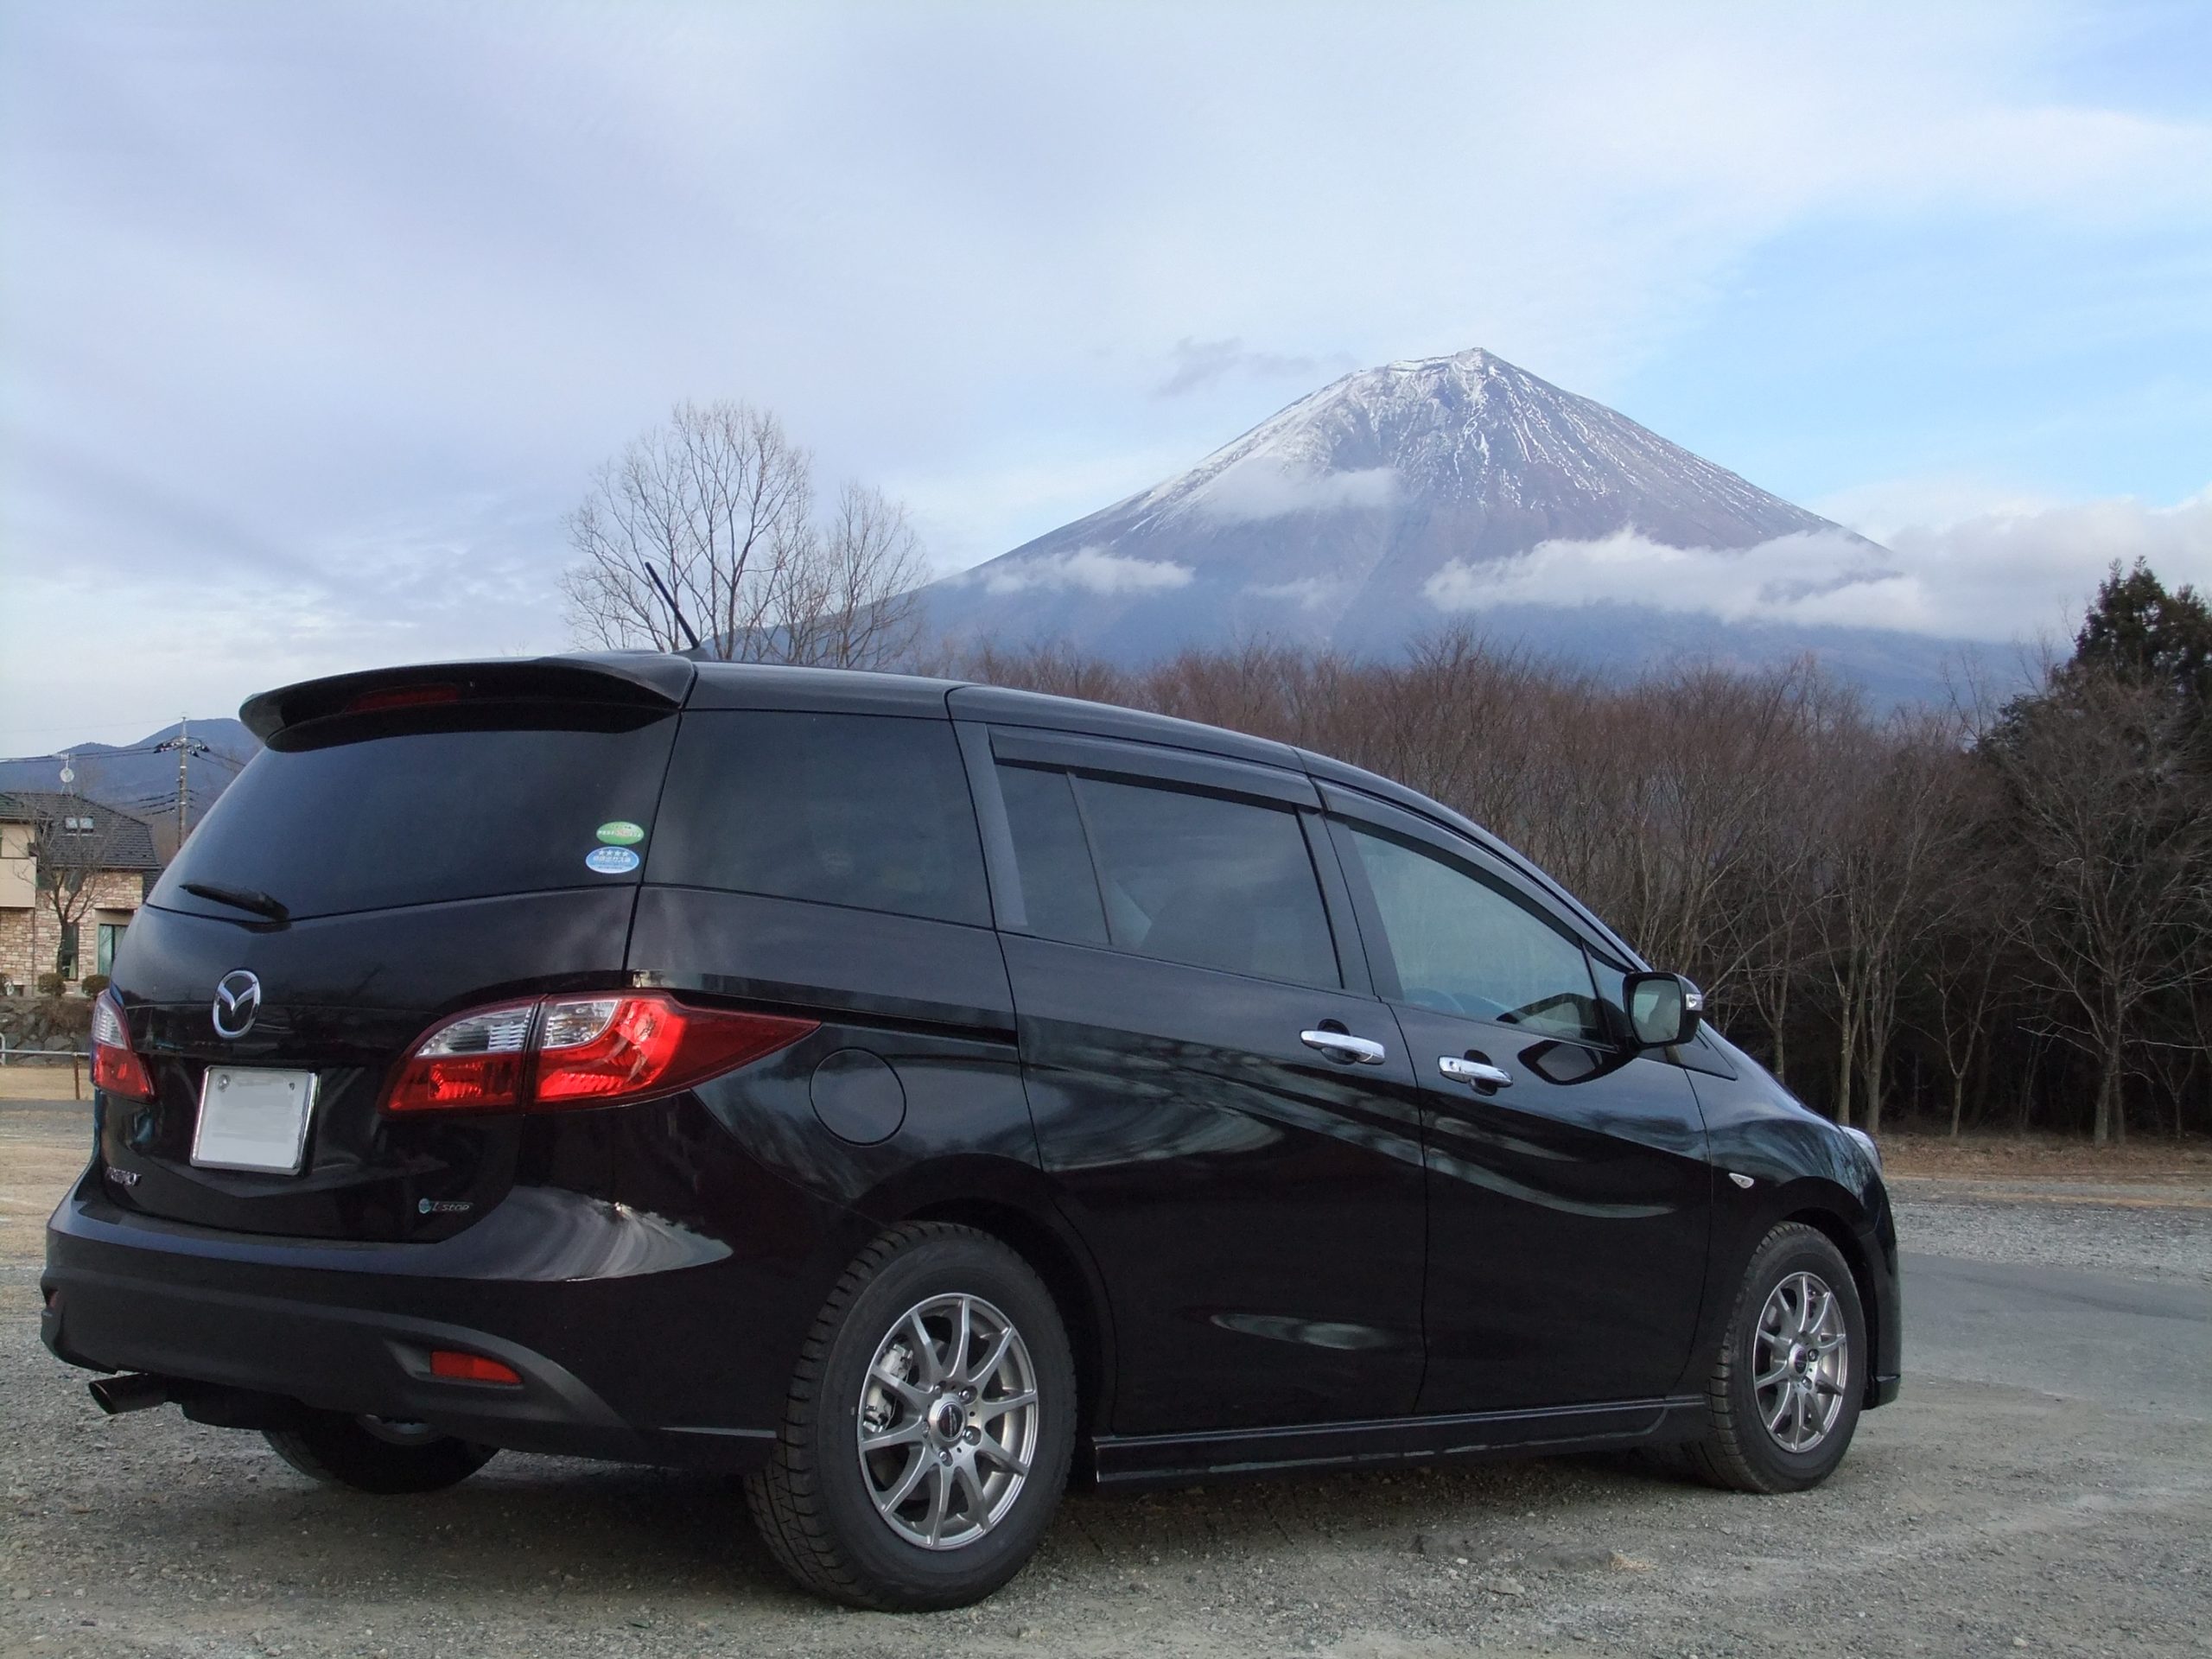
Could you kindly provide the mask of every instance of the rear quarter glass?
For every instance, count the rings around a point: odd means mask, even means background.
[[[945,721],[868,715],[753,711],[692,711],[684,715],[646,864],[648,881],[834,904],[944,921],[988,925],[990,915],[979,834],[957,739]]]
[[[183,890],[188,883],[256,889],[283,902],[295,918],[560,888],[632,884],[652,835],[657,802],[678,721],[673,714],[600,704],[486,704],[321,721],[283,733],[246,767],[189,838],[157,886],[150,902],[166,908],[236,918],[238,912]],[[601,830],[613,823],[637,827],[636,849],[609,847]]]

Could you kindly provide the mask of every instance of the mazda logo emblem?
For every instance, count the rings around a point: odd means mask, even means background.
[[[218,983],[211,1011],[215,1033],[228,1040],[241,1038],[251,1029],[258,1013],[263,995],[261,983],[252,972],[240,969],[226,975]]]

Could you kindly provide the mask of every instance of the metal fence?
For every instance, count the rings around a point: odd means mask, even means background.
[[[9,1067],[24,1061],[36,1062],[67,1058],[70,1063],[73,1099],[83,1100],[86,1073],[91,1058],[87,1052],[67,1049],[33,1048],[12,1046],[4,1035],[0,1035],[0,1068]]]

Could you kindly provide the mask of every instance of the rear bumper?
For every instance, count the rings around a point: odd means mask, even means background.
[[[190,1229],[128,1216],[82,1183],[49,1221],[41,1337],[60,1359],[90,1370],[143,1373],[323,1409],[414,1420],[480,1443],[523,1451],[741,1471],[769,1452],[803,1333],[827,1289],[812,1259],[743,1260],[726,1243],[665,1228],[613,1205],[543,1189],[509,1215],[505,1205],[457,1238],[423,1246],[305,1243]],[[518,1385],[452,1381],[431,1375],[433,1349],[457,1350],[503,1362],[524,1379]]]

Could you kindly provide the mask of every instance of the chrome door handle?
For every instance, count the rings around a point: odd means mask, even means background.
[[[1387,1050],[1382,1043],[1336,1031],[1310,1029],[1300,1032],[1300,1040],[1308,1046],[1327,1054],[1332,1058],[1367,1065],[1382,1065],[1387,1058]]]
[[[1472,1084],[1501,1087],[1510,1086],[1513,1081],[1511,1075],[1502,1068],[1488,1063],[1452,1056],[1443,1056],[1438,1060],[1439,1071],[1447,1078]]]

